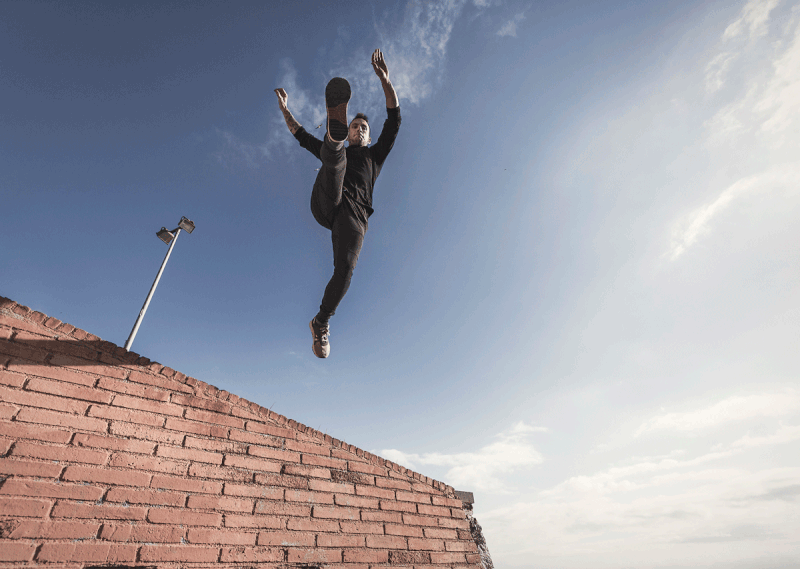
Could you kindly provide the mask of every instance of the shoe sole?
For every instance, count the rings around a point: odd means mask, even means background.
[[[322,355],[318,354],[316,350],[316,335],[313,326],[313,320],[309,322],[309,327],[312,333],[312,351],[316,357],[324,359],[328,357],[330,352],[330,343],[328,346],[328,354],[323,351]],[[324,350],[320,344],[320,351]]]
[[[325,94],[327,113],[327,123],[329,137],[335,142],[342,142],[346,140],[348,135],[347,108],[348,103],[351,96],[351,89],[347,80],[342,78],[337,77],[330,80],[326,87]]]

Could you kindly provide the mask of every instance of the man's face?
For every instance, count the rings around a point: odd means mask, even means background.
[[[349,146],[366,146],[371,142],[369,125],[364,119],[356,118],[350,123],[348,137]]]

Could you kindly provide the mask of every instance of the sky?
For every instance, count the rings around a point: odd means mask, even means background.
[[[630,1],[404,0],[397,2],[107,2],[4,1],[0,16],[0,294],[123,346],[168,248],[154,234],[185,216],[197,223],[193,234],[181,233],[131,350],[476,496],[474,508],[497,568],[781,568],[800,566],[800,248],[800,4],[786,0]],[[319,162],[297,144],[284,124],[273,89],[284,87],[297,122],[322,137],[324,84],[333,76],[345,76],[354,88],[349,113],[366,112],[376,135],[385,116],[384,97],[368,60],[375,48],[382,48],[400,101],[403,125],[375,187],[373,215],[349,292],[331,322],[331,357],[315,359],[308,327],[332,271],[330,236],[311,217],[308,199]]]

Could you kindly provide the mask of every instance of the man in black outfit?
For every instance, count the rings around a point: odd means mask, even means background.
[[[327,131],[323,142],[309,134],[293,117],[287,106],[288,97],[284,89],[276,89],[279,105],[289,129],[302,146],[321,160],[322,164],[312,190],[311,209],[315,219],[332,233],[334,272],[326,288],[319,311],[309,324],[313,337],[313,353],[320,358],[327,358],[330,352],[329,321],[348,289],[368,225],[368,219],[373,212],[372,197],[374,184],[395,141],[401,120],[398,98],[389,78],[388,68],[380,50],[376,50],[372,55],[372,67],[381,82],[386,99],[387,117],[377,143],[371,147],[370,129],[367,117],[360,113],[347,125],[347,104],[351,95],[349,83],[343,78],[333,78],[326,87]],[[350,145],[344,148],[345,139]]]

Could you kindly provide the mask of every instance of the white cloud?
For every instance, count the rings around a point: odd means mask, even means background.
[[[541,463],[544,459],[527,438],[534,432],[549,432],[546,428],[529,426],[522,422],[518,422],[512,427],[496,436],[496,441],[474,452],[448,454],[438,453],[413,454],[394,449],[386,449],[375,453],[404,466],[414,469],[424,466],[434,466],[447,467],[446,476],[442,480],[459,489],[503,493],[509,491],[502,478],[519,468],[533,466]]]
[[[729,40],[738,37],[746,30],[749,38],[756,38],[765,35],[767,31],[767,25],[771,11],[780,3],[780,0],[750,0],[743,8],[739,18],[729,25],[726,29],[723,35],[723,40]]]
[[[521,13],[516,15],[509,21],[505,24],[498,30],[497,35],[501,36],[505,36],[516,37],[517,33],[517,25],[525,18],[524,13]]]
[[[793,390],[787,390],[782,392],[758,394],[743,396],[732,396],[707,407],[691,411],[666,413],[652,418],[646,422],[635,432],[636,437],[648,432],[663,430],[671,431],[692,432],[717,427],[732,422],[737,422],[758,417],[775,417],[785,415],[800,409],[800,393]]]

